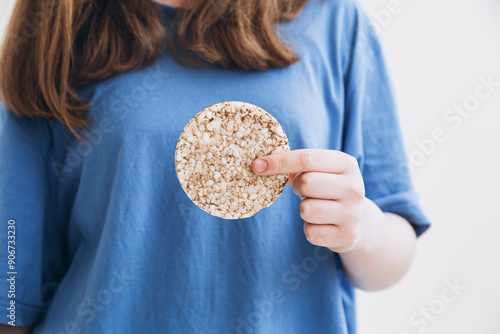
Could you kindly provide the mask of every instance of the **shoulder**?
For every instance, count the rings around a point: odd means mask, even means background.
[[[335,19],[341,19],[336,23],[346,24],[344,25],[354,24],[362,20],[367,20],[367,16],[363,7],[357,0],[309,0],[308,6],[321,10],[325,14]]]
[[[335,20],[339,26],[343,27],[342,34],[344,37],[352,40],[358,38],[360,34],[371,40],[376,40],[376,35],[369,18],[363,6],[356,0],[323,0],[328,9],[333,20]]]
[[[330,42],[346,44],[351,44],[361,37],[365,39],[370,43],[377,41],[376,35],[369,18],[361,4],[356,0],[309,0],[302,15],[306,25],[314,28],[312,29],[323,28],[330,38]]]
[[[310,0],[304,9],[302,29],[326,46],[329,54],[334,56],[333,61],[338,63],[345,72],[355,56],[366,59],[377,57],[380,52],[380,47],[377,35],[371,24],[370,20],[363,7],[357,0]]]

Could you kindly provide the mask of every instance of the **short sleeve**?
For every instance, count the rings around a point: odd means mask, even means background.
[[[421,208],[411,180],[398,119],[394,98],[379,42],[366,16],[362,11],[358,9],[354,23],[353,35],[344,42],[344,60],[345,110],[344,139],[343,150],[357,158],[361,169],[365,184],[366,196],[378,205],[382,211],[398,214],[410,222],[418,236],[428,229],[430,223]]]
[[[39,320],[48,297],[47,282],[47,262],[51,260],[56,244],[51,242],[51,237],[57,233],[50,230],[53,225],[53,201],[57,181],[50,171],[51,149],[51,136],[47,120],[22,118],[7,112],[0,103],[0,250],[0,266],[1,270],[0,291],[0,307],[8,316],[2,315],[0,323],[6,323],[15,319],[15,326],[32,325]],[[14,319],[8,315],[15,315]]]

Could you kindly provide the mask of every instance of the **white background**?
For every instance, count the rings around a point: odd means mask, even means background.
[[[410,163],[415,166],[413,176],[423,204],[434,225],[421,239],[415,263],[408,276],[398,285],[388,290],[375,293],[359,293],[358,312],[360,333],[390,334],[417,333],[440,334],[500,334],[500,214],[500,151],[497,147],[500,143],[500,87],[458,126],[442,119],[448,109],[471,98],[479,82],[478,77],[491,75],[500,83],[500,0],[403,0],[396,2],[401,4],[389,23],[387,19],[381,25],[373,13],[392,8],[390,0],[362,0],[363,4],[372,19],[373,24],[380,28],[380,35],[397,96],[403,130]],[[446,140],[436,145],[435,151],[423,156],[416,142],[432,138],[432,132],[439,127],[444,130]],[[455,279],[466,288],[450,303],[443,302],[441,294],[446,287],[445,279],[454,283]],[[447,293],[444,298],[448,301],[454,295]],[[422,314],[430,307],[427,318]],[[410,323],[410,317],[419,323]]]
[[[480,77],[491,77],[500,82],[500,0],[361,0],[379,31],[400,109],[401,123],[410,162],[414,168],[413,177],[424,207],[434,225],[419,241],[419,248],[414,265],[405,279],[393,288],[377,293],[358,292],[358,325],[360,334],[411,334],[416,333],[439,334],[500,334],[500,193],[500,86],[459,124],[442,119],[449,108],[466,101],[471,102]],[[14,0],[2,0],[0,6],[0,32],[3,34]],[[429,142],[435,129],[441,129],[444,134],[434,148],[428,144],[425,153],[416,142]],[[462,289],[454,294],[447,290],[446,281],[459,284]],[[377,21],[375,13],[392,9],[394,14]]]

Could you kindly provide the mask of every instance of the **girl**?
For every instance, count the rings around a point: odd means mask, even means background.
[[[147,0],[79,0],[41,1],[18,0],[3,47],[0,80],[2,103],[0,115],[0,199],[2,279],[0,305],[6,314],[1,320],[4,332],[21,333],[337,333],[355,333],[354,287],[373,291],[394,285],[410,267],[417,238],[430,224],[419,208],[409,175],[391,91],[379,44],[364,12],[352,0],[205,0],[152,2]],[[252,167],[256,174],[291,173],[290,185],[272,206],[247,219],[229,221],[214,217],[197,208],[185,195],[175,175],[174,153],[177,140],[185,124],[199,111],[212,104],[235,99],[260,106],[279,120],[288,136],[292,151],[256,159]],[[6,261],[14,249],[14,261]]]

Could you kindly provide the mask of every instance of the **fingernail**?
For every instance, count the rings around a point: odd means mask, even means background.
[[[267,162],[265,160],[261,160],[259,159],[254,162],[254,168],[255,172],[260,173],[264,172],[267,168]]]

